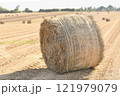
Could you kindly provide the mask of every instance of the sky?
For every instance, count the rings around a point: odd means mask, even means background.
[[[60,8],[73,8],[88,7],[90,6],[95,7],[103,6],[107,7],[108,5],[112,5],[116,7],[120,7],[120,0],[0,0],[0,6],[2,6],[4,8],[11,10],[16,9],[14,8],[18,5],[20,5],[20,9],[21,11],[25,9],[26,8],[28,8],[32,10],[37,11],[40,9],[45,9]]]

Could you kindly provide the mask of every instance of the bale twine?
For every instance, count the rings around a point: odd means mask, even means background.
[[[71,71],[75,70],[84,69],[92,67],[94,67],[102,60],[103,54],[103,43],[100,34],[100,32],[97,26],[91,17],[89,17],[82,15],[69,15],[59,18],[49,19],[45,19],[41,25],[40,34],[41,51],[43,55],[44,60],[48,67],[58,73],[62,73]]]

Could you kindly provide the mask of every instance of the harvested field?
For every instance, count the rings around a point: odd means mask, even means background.
[[[111,12],[111,15],[106,12],[99,12],[99,14],[92,12],[88,13],[86,12],[81,14],[83,14],[93,16],[101,31],[101,34],[105,45],[104,50],[105,48],[103,59],[98,66],[94,68],[84,69],[60,75],[55,73],[51,70],[49,70],[43,60],[42,55],[40,51],[39,32],[40,28],[40,24],[43,20],[43,15],[45,19],[46,18],[50,18],[55,16],[54,15],[57,17],[69,14],[76,14],[74,13],[24,13],[19,13],[17,17],[17,15],[12,16],[12,14],[4,14],[0,15],[0,22],[1,20],[5,22],[5,24],[0,24],[0,79],[2,80],[11,79],[11,80],[15,79],[19,80],[20,79],[27,80],[48,79],[54,79],[52,80],[59,79],[73,80],[84,79],[90,80],[93,79],[97,79],[101,80],[106,79],[112,79],[110,80],[116,79],[116,80],[120,79],[120,43],[119,45],[120,39],[120,13],[118,12]],[[23,24],[22,22],[23,20],[27,20],[28,18],[32,20],[32,24]],[[100,19],[104,16],[106,18],[110,18],[110,22],[105,22],[107,21]],[[5,16],[5,15],[11,15],[6,17]]]

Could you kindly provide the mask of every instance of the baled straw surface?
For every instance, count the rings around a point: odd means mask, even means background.
[[[49,19],[45,19],[41,25],[40,35],[41,51],[43,55],[44,60],[48,67],[58,73],[62,73],[67,72],[74,70],[83,69],[96,66],[101,60],[103,56],[103,43],[100,34],[100,32],[97,26],[92,18],[82,15],[69,15],[59,18]]]

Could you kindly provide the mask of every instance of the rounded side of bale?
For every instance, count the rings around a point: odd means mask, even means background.
[[[103,52],[104,46],[101,38],[99,29],[92,18],[82,15],[68,15],[70,16],[65,16],[60,18],[46,19],[45,19],[41,25],[40,34],[41,51],[43,55],[44,60],[48,67],[56,72],[60,73],[69,72],[69,71],[83,69],[91,67],[95,67],[101,60],[103,56]]]

